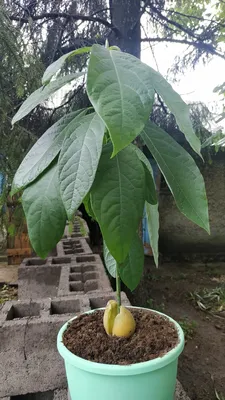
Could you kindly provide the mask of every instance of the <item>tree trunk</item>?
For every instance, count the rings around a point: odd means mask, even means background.
[[[121,48],[121,50],[140,58],[140,0],[110,0],[110,4],[112,24],[117,27],[120,32],[120,35],[116,35],[115,33],[110,36],[110,45],[116,45]]]

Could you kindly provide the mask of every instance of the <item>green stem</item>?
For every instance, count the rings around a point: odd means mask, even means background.
[[[120,312],[121,300],[121,282],[119,274],[119,266],[117,262],[116,267],[116,287],[117,299],[118,309],[118,313]]]

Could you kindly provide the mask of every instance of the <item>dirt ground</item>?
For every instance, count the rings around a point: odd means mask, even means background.
[[[136,305],[157,309],[171,316],[181,323],[187,336],[187,339],[184,351],[180,359],[178,377],[191,399],[192,400],[216,400],[215,389],[225,396],[225,312],[220,313],[220,317],[215,317],[201,310],[191,298],[190,293],[206,288],[208,289],[220,286],[224,287],[225,294],[225,263],[215,264],[164,263],[157,270],[153,265],[151,258],[146,258],[144,276],[141,283],[131,296],[132,303]]]
[[[18,266],[12,265],[8,265],[7,262],[0,262],[0,284],[3,283],[13,283],[17,281],[18,277]]]

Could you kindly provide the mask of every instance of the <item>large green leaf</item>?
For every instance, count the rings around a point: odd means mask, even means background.
[[[59,173],[61,194],[66,211],[69,219],[73,218],[73,215],[89,191],[94,180],[98,164],[102,149],[102,145],[105,127],[104,123],[96,113],[92,113],[92,114],[84,116],[75,123],[73,129],[67,134],[63,144],[59,159]]]
[[[149,120],[142,134],[142,138],[155,159],[174,197],[176,203],[181,212],[192,221],[209,232],[209,225],[208,208],[204,182],[203,178],[197,166],[191,156],[170,136],[164,131],[151,122]]]
[[[51,168],[46,171],[38,180],[25,189],[22,198],[22,202],[25,213],[28,226],[28,231],[32,246],[37,254],[44,259],[48,254],[56,245],[61,238],[63,234],[66,222],[66,213],[60,196],[58,176],[58,167],[55,163]]]
[[[134,147],[138,157],[142,162],[144,166],[146,179],[145,180],[146,200],[151,204],[157,204],[158,201],[156,192],[156,188],[153,173],[152,168],[149,161],[142,151],[136,146],[130,145]]]
[[[91,47],[82,47],[84,48],[79,48],[68,53],[62,56],[50,65],[49,65],[45,71],[42,79],[42,83],[43,85],[50,81],[53,76],[62,68],[66,60],[71,58],[74,56],[79,55],[90,52],[91,51]]]
[[[24,117],[38,105],[43,102],[47,99],[58,90],[67,84],[83,75],[84,75],[84,71],[79,73],[75,73],[60,77],[46,85],[41,87],[31,94],[24,102],[19,109],[15,115],[12,120],[12,124],[14,124],[20,120]]]
[[[201,144],[193,129],[192,123],[190,117],[189,107],[182,99],[178,93],[174,91],[172,87],[162,75],[150,67],[149,66],[152,83],[155,90],[162,98],[176,119],[176,121],[180,129],[184,134],[187,140],[195,152],[200,155],[201,148]]]
[[[145,208],[147,219],[147,224],[150,242],[150,243],[152,250],[155,263],[158,268],[158,249],[159,229],[159,219],[158,204],[154,205],[150,204],[147,202],[145,202]]]
[[[143,212],[145,192],[144,184],[145,180],[145,175],[143,166],[133,148],[129,146],[118,153],[114,158],[110,159],[112,147],[109,143],[103,149],[102,157],[101,157],[95,180],[91,190],[92,205],[94,213],[100,226],[104,239],[109,250],[118,263],[123,262],[127,256],[134,236],[138,228]]]
[[[37,178],[51,163],[60,151],[66,132],[70,123],[74,124],[75,118],[81,115],[87,111],[85,110],[79,110],[68,114],[63,117],[48,129],[34,145],[25,157],[19,167],[16,173],[13,181],[11,194],[13,195],[20,190],[25,187]]]
[[[154,91],[151,80],[149,77],[149,67],[136,58],[130,55],[119,51],[109,50],[99,45],[93,45],[90,58],[87,80],[87,90],[89,98],[96,111],[104,121],[109,131],[113,144],[113,155],[117,154],[120,150],[127,146],[141,131],[144,127],[152,108],[154,96]]]
[[[105,264],[108,271],[110,275],[114,278],[116,278],[116,273],[117,265],[116,261],[109,251],[105,242],[104,243],[103,248],[103,252]]]
[[[125,261],[121,264],[119,264],[119,274],[121,279],[130,290],[133,291],[138,285],[141,279],[143,272],[144,261],[144,257],[143,244],[137,233],[136,233],[132,242],[129,253]]]

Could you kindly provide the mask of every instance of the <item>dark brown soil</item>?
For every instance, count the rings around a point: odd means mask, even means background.
[[[192,302],[190,293],[200,289],[217,287],[225,283],[225,263],[196,264],[186,263],[164,263],[157,270],[154,266],[150,258],[146,258],[145,263],[145,272],[141,283],[132,295],[131,300],[134,305],[142,306],[156,309],[169,315],[179,322],[183,322],[187,339],[186,345],[184,351],[179,360],[178,377],[191,399],[192,400],[216,400],[215,389],[225,397],[225,318],[219,318],[202,311]]]
[[[107,364],[128,365],[135,363],[146,361],[162,356],[174,347],[178,341],[178,334],[173,324],[167,319],[148,311],[132,310],[136,323],[136,332],[129,338],[118,338],[107,335],[103,327],[103,311],[97,311],[88,315],[81,315],[72,322],[64,334],[63,342],[70,351],[78,356],[91,361]]]

